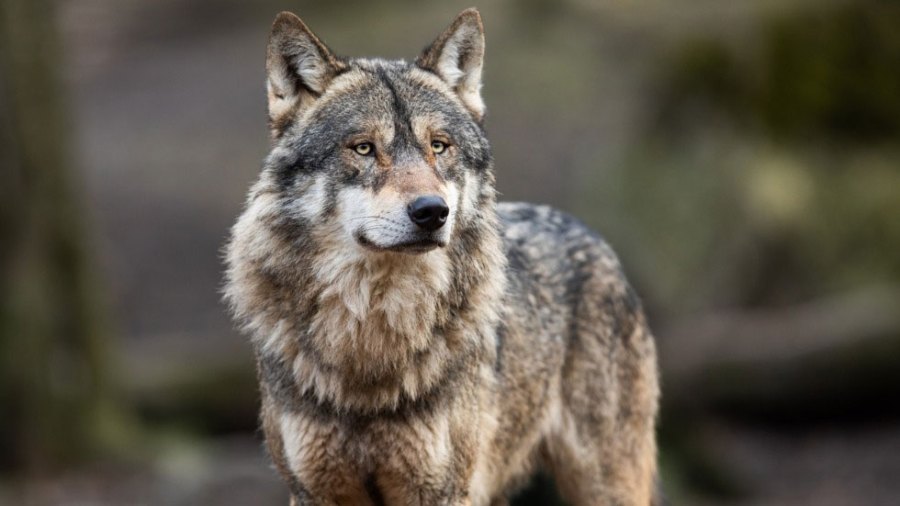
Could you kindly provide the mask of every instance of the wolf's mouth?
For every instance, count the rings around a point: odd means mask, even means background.
[[[414,254],[418,254],[427,252],[437,248],[446,246],[446,244],[433,238],[428,237],[386,246],[376,244],[360,233],[356,238],[359,244],[368,249],[381,252],[386,252],[388,251]]]

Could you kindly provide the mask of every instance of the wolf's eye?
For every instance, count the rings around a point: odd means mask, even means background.
[[[358,154],[364,156],[371,155],[374,151],[374,147],[371,142],[364,142],[353,146],[354,151]]]
[[[447,147],[446,143],[436,140],[431,141],[431,147],[432,151],[436,154],[441,154],[445,151]]]

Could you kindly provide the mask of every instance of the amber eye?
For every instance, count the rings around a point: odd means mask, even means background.
[[[441,141],[437,140],[433,140],[431,143],[431,147],[432,151],[436,154],[442,154],[447,149],[447,144]]]
[[[358,154],[362,156],[367,156],[371,155],[374,151],[374,147],[372,143],[364,142],[353,146],[354,151]]]

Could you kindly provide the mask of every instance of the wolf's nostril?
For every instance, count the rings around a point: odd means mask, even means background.
[[[449,214],[449,208],[443,198],[433,195],[417,197],[408,207],[408,214],[411,220],[421,228],[430,231],[436,230],[443,226]]]

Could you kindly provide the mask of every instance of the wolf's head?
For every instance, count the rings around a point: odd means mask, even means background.
[[[328,380],[314,385],[319,394],[361,403],[396,402],[402,390],[411,395],[440,378],[444,357],[465,348],[488,358],[495,348],[483,336],[491,335],[505,284],[506,261],[499,236],[490,150],[481,125],[484,109],[479,90],[484,46],[481,18],[475,10],[466,10],[413,62],[338,58],[294,14],[282,13],[275,20],[267,52],[268,111],[273,147],[228,243],[225,295],[237,319],[263,349],[297,357],[293,365],[305,382],[328,376],[309,371],[321,362],[340,368],[343,379],[398,374],[375,398],[357,383]],[[416,361],[418,369],[408,369],[410,360]]]
[[[269,123],[274,146],[266,162],[263,178],[272,181],[283,213],[305,227],[314,236],[376,252],[424,253],[450,244],[461,221],[474,218],[480,203],[493,198],[490,151],[481,126],[484,108],[480,93],[484,41],[482,23],[477,10],[465,10],[413,63],[375,59],[350,59],[338,57],[295,15],[285,12],[276,17],[269,42],[266,63]]]

